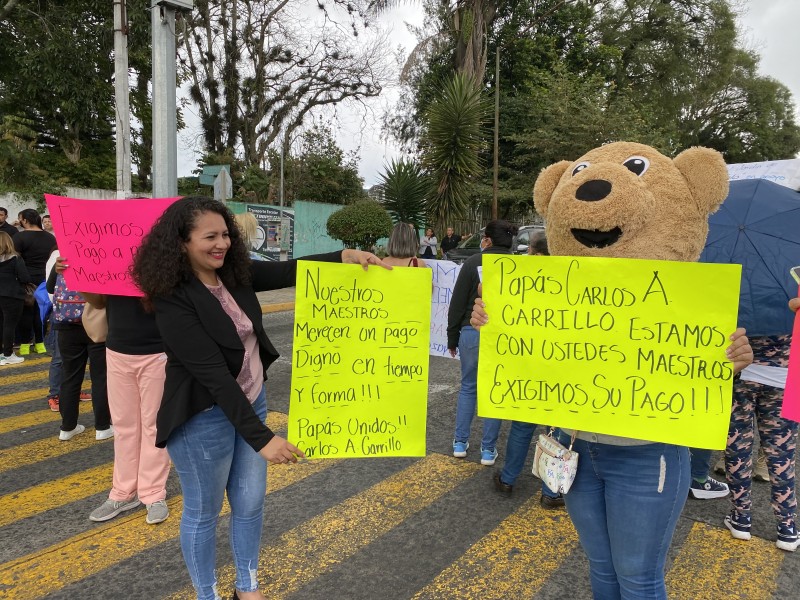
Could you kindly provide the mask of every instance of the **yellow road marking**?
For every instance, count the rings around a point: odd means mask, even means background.
[[[113,463],[109,462],[105,464],[79,472],[69,476],[54,480],[0,497],[0,505],[5,508],[0,513],[0,527],[8,524],[87,497],[111,488]]]
[[[26,383],[43,379],[47,379],[49,371],[40,369],[40,370],[12,375],[3,375],[2,380],[3,386],[8,385],[9,386],[22,383]]]
[[[49,388],[39,388],[31,390],[27,390],[10,394],[4,394],[0,395],[0,406],[7,406],[36,399],[46,400]]]
[[[786,553],[775,547],[773,542],[754,537],[749,541],[734,540],[728,530],[697,522],[692,528],[666,577],[667,590],[669,598],[691,598],[695,600],[716,600],[720,598],[772,598],[777,588],[776,580]]]
[[[31,516],[90,496],[110,488],[114,463],[109,462],[103,465],[22,490],[0,497],[0,504],[5,510],[0,513],[0,527],[17,520]],[[274,430],[286,429],[287,417],[284,413],[268,413],[268,425]],[[82,403],[81,410],[91,410],[87,403]]]
[[[172,516],[166,521],[155,526],[145,525],[143,511],[136,510],[103,524],[92,525],[90,530],[42,550],[3,564],[0,573],[0,589],[16,600],[28,600],[43,597],[60,589],[97,573],[157,545],[178,537],[180,520],[179,516],[182,510],[182,496],[167,500]],[[340,461],[326,460],[287,466],[269,466],[268,494],[277,491],[333,466]],[[269,413],[268,423],[272,429],[279,429],[286,424],[286,415],[279,413]],[[54,569],[53,564],[66,564],[65,560],[70,562],[70,569]],[[227,515],[231,509],[225,501],[221,515]]]
[[[8,432],[22,430],[46,423],[61,421],[60,413],[51,411],[49,408],[45,410],[39,410],[14,417],[0,419],[0,435]],[[92,408],[91,402],[81,402],[79,406],[79,414],[85,414],[91,412]]]
[[[415,595],[414,600],[449,598],[480,598],[484,600],[503,600],[507,598],[532,598],[578,545],[578,537],[566,511],[548,511],[539,506],[539,497],[533,497],[507,518],[495,529],[470,548],[467,552]]]
[[[285,533],[274,543],[262,549],[260,556],[261,571],[269,574],[269,584],[262,592],[272,600],[285,597],[298,591],[302,586],[345,560],[454,488],[481,468],[477,464],[434,454],[422,459],[396,474]],[[232,564],[218,570],[218,589],[225,589],[233,586],[235,575]],[[170,600],[194,598],[194,591],[189,587],[170,597]]]
[[[94,428],[87,427],[85,432],[76,436],[68,441],[59,441],[58,436],[58,427],[54,426],[53,433],[46,438],[0,451],[0,473],[11,469],[29,465],[40,461],[85,449],[94,444],[105,443],[109,441],[95,441]]]

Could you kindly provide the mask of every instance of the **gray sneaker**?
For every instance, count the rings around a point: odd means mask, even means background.
[[[167,519],[169,515],[169,510],[165,500],[159,500],[147,505],[147,512],[146,523],[153,524],[161,523]]]
[[[140,505],[139,499],[135,497],[133,499],[122,501],[115,501],[108,499],[99,507],[92,512],[89,517],[91,521],[99,522],[103,522],[111,519],[117,516],[121,513],[135,508]]]

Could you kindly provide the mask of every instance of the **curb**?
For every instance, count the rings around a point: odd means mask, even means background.
[[[262,314],[266,314],[271,313],[289,311],[294,310],[295,306],[295,302],[284,302],[286,303],[264,304],[261,305],[261,310]]]

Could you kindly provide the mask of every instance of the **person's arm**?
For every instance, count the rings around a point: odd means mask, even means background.
[[[54,292],[58,273],[57,273],[55,268],[53,268],[48,275],[46,286],[48,293],[52,295]]]
[[[31,283],[31,279],[28,271],[24,261],[20,256],[17,256],[15,265],[16,275],[18,282],[24,284]]]
[[[362,265],[365,271],[371,265],[379,266],[391,270],[391,266],[384,264],[378,257],[371,253],[352,249],[345,250],[328,253],[312,255],[286,261],[264,261],[251,263],[252,287],[257,292],[296,286],[297,266],[298,260],[302,260]]]
[[[461,325],[464,317],[468,312],[469,308],[468,304],[471,288],[476,284],[477,272],[470,264],[460,271],[455,283],[448,312],[448,323],[447,330],[448,346],[451,356],[455,356],[459,341]]]

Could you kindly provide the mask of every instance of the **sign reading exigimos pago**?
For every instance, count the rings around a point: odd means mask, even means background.
[[[730,416],[733,366],[724,354],[736,325],[741,266],[625,259],[528,256],[485,256],[483,262],[483,295],[490,322],[481,329],[478,386],[478,415],[524,421],[604,434],[704,448],[724,448]]]
[[[424,456],[427,406],[431,293],[432,287],[431,270],[422,268],[396,268],[390,271],[373,265],[365,272],[360,266],[301,261],[298,265],[294,327],[288,439],[304,451],[308,458],[376,457],[393,456]]]

